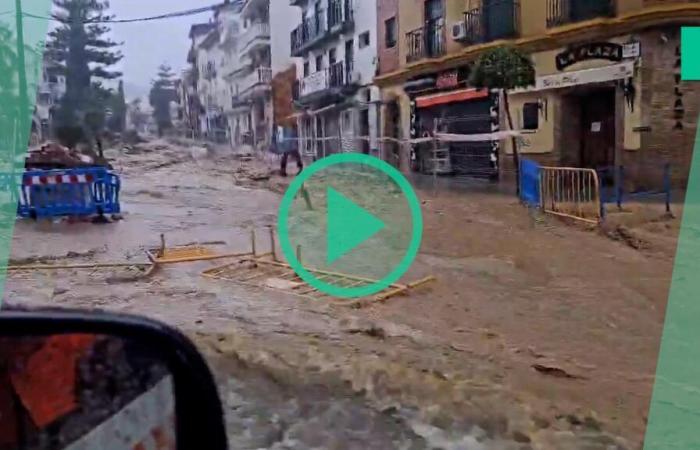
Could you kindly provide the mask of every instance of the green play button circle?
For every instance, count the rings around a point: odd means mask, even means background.
[[[291,184],[284,196],[279,210],[278,225],[281,249],[288,263],[301,278],[313,287],[329,295],[345,298],[365,297],[380,292],[398,281],[410,267],[420,249],[423,227],[420,203],[409,182],[395,168],[376,158],[362,154],[349,153],[335,155],[319,160],[304,171]]]

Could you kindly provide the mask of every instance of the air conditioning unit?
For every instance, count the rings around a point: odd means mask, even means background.
[[[452,25],[452,39],[456,41],[467,41],[467,29],[466,22],[460,21]]]
[[[350,74],[349,80],[351,84],[356,84],[361,83],[362,79],[361,73],[358,71],[351,71]]]

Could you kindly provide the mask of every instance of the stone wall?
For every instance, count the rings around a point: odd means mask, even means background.
[[[698,116],[700,112],[700,86],[696,83],[680,82],[680,31],[678,27],[653,29],[640,34],[642,49],[642,123],[652,129],[642,133],[642,150],[633,152],[626,151],[623,159],[632,178],[648,179],[650,183],[660,178],[664,164],[671,163],[672,184],[676,187],[686,186],[695,140]],[[679,106],[679,112],[674,111]]]

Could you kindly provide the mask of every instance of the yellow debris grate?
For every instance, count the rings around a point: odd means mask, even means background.
[[[406,285],[400,284],[392,284],[381,292],[369,297],[350,299],[339,298],[328,295],[309,285],[298,276],[288,264],[261,258],[243,258],[235,262],[205,270],[202,275],[207,278],[234,282],[238,284],[259,288],[269,289],[315,300],[323,300],[348,306],[359,307],[376,302],[380,302],[396,296],[408,294],[410,290],[436,280],[431,276]],[[327,283],[344,288],[357,287],[377,281],[344,274],[327,272],[318,270],[308,270],[319,279]]]
[[[165,262],[186,259],[215,256],[215,252],[207,248],[201,247],[185,247],[181,248],[166,248],[164,254],[157,256],[156,260],[160,262]]]

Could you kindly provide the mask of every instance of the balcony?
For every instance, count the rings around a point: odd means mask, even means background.
[[[407,48],[407,56],[406,58],[408,63],[418,61],[422,59],[439,57],[445,54],[445,33],[444,20],[428,21],[425,26],[412,31],[406,34]]]
[[[311,49],[318,44],[350,30],[354,27],[354,12],[352,0],[329,0],[327,11],[322,10],[311,17],[306,18],[291,34],[291,55],[294,57],[302,57],[305,52]]]
[[[293,99],[302,103],[306,103],[323,100],[325,98],[338,96],[342,97],[352,89],[351,77],[352,71],[352,63],[338,62],[325,69],[295,82],[293,89]]]
[[[354,13],[352,0],[329,0],[328,13],[328,33],[334,35],[335,33],[347,31],[354,26]]]
[[[493,1],[484,1],[481,7],[472,9],[464,13],[464,17],[467,33],[466,41],[470,44],[485,43],[500,39],[510,39],[518,37],[520,33],[519,25],[520,23],[520,3],[516,0],[497,0]]]
[[[239,42],[241,46],[240,54],[243,57],[247,55],[254,50],[270,46],[270,27],[268,23],[252,23],[249,27],[241,36]]]
[[[258,96],[264,95],[270,91],[272,78],[272,69],[268,67],[258,67],[249,74],[240,80],[238,84],[239,92],[239,97],[244,100],[251,99]]]
[[[547,0],[547,27],[554,27],[601,17],[612,17],[615,13],[615,9],[613,4],[613,0]]]
[[[217,69],[215,64],[211,62],[208,62],[204,69],[203,74],[204,79],[210,81],[216,78],[217,76]]]
[[[326,13],[321,13],[305,19],[301,25],[291,32],[291,55],[295,57],[302,57],[304,52],[308,50],[321,40],[327,30],[326,17]]]

